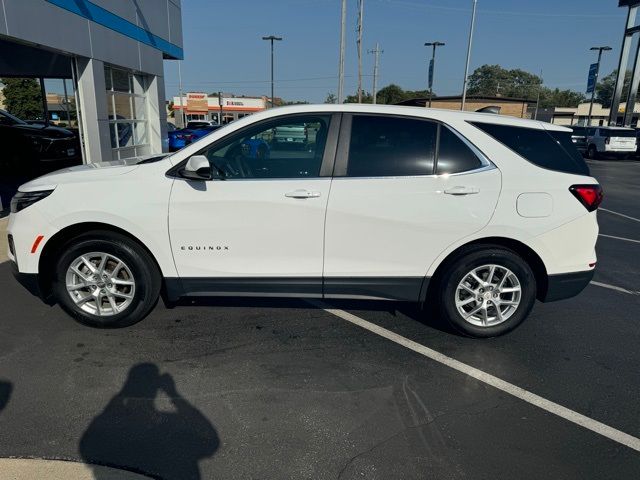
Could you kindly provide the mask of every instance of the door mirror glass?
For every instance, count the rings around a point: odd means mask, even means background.
[[[185,178],[195,180],[208,180],[212,179],[212,172],[210,164],[207,158],[203,155],[195,155],[190,157],[185,166],[180,172],[180,175]]]

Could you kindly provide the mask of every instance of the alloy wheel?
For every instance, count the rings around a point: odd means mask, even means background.
[[[136,285],[134,277],[126,263],[114,255],[102,252],[91,252],[78,256],[69,266],[66,273],[66,289],[76,306],[87,313],[98,316],[110,316],[118,314],[126,310],[131,304],[134,297]]]
[[[455,302],[458,312],[466,322],[479,327],[491,327],[507,321],[517,310],[522,296],[522,289],[520,281],[512,271],[501,265],[489,264],[475,268],[463,276],[455,291]]]

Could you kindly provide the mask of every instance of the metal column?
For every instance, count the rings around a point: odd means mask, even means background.
[[[609,124],[616,125],[624,85],[625,75],[627,68],[632,39],[635,29],[636,18],[640,2],[630,5],[627,18],[618,67],[617,77],[610,111]],[[639,67],[638,62],[636,62],[634,70]],[[625,126],[627,119],[626,110],[625,112]],[[627,108],[629,105],[629,97],[627,97]],[[631,110],[633,111],[634,105],[632,101]]]

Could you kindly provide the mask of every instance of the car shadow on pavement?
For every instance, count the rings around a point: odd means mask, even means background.
[[[375,300],[328,299],[307,301],[297,298],[235,297],[185,297],[167,306],[171,308],[185,306],[191,306],[253,308],[288,308],[317,309],[316,301],[326,305],[327,307],[340,309],[348,311],[356,311],[385,312],[394,316],[401,314],[428,327],[450,334],[460,336],[458,332],[451,328],[449,324],[440,318],[435,305],[426,305],[422,308],[417,302],[403,302]]]
[[[11,395],[12,389],[12,383],[0,380],[0,412],[2,412],[8,403]]]
[[[219,447],[219,439],[216,430],[206,417],[178,393],[172,376],[166,373],[161,374],[157,366],[151,363],[141,363],[132,367],[122,388],[109,402],[103,412],[93,419],[80,440],[79,451],[84,461],[89,464],[119,467],[165,479],[196,480],[201,479],[199,461],[212,456]],[[95,480],[103,480],[102,472],[97,469],[93,472]]]

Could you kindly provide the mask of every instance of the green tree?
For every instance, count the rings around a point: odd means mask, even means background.
[[[429,94],[429,90],[416,90],[418,91],[405,90],[395,84],[391,84],[384,87],[377,92],[376,101],[379,104],[396,104],[405,100],[416,98],[427,98]],[[372,94],[368,92],[364,92],[363,95],[362,103],[373,103],[373,98]],[[357,103],[358,99],[356,94],[347,96],[344,103]]]
[[[371,93],[364,91],[363,90],[362,97],[362,103],[366,104],[370,104],[373,103],[373,97]],[[345,103],[358,103],[358,98],[357,94],[353,94],[355,95],[348,95],[345,99]],[[379,102],[377,103],[381,103],[383,102]]]
[[[395,84],[391,84],[384,87],[377,92],[377,103],[384,104],[395,104],[407,99],[407,92],[405,91],[399,86]]]
[[[483,65],[475,70],[469,77],[468,90],[469,95],[501,96],[522,98],[535,99],[537,95],[538,89],[542,84],[542,79],[538,76],[520,69],[507,70],[498,65]]]
[[[43,117],[43,108],[40,84],[34,79],[26,78],[2,78],[0,81],[4,84],[3,93],[5,98],[4,102],[7,111],[20,118],[25,119],[35,119]]]
[[[338,103],[338,99],[336,95],[334,93],[330,92],[329,92],[324,102],[326,104],[334,104]]]
[[[584,94],[570,90],[551,89],[546,87],[542,87],[540,93],[540,108],[561,107],[576,107],[586,99]]]
[[[602,104],[604,108],[609,108],[612,102],[614,91],[617,75],[617,69],[601,79],[597,84],[595,89],[596,95],[596,101]],[[626,71],[622,94],[621,98],[626,98],[631,80],[631,71]]]

